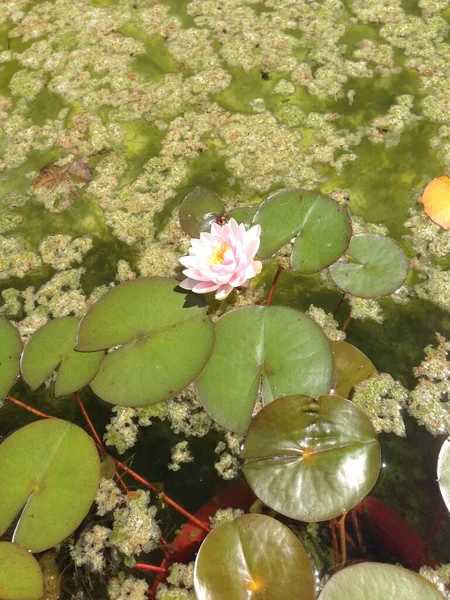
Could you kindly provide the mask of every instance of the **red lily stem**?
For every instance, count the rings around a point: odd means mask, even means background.
[[[344,333],[346,329],[351,320],[351,315],[348,315],[341,328],[341,329]]]
[[[347,560],[346,534],[345,525],[345,521],[347,513],[348,512],[344,512],[339,522],[340,537],[341,551],[341,556],[342,558],[341,565],[344,566]]]
[[[164,493],[158,491],[157,487],[149,482],[125,464],[113,457],[115,463],[136,480],[159,496],[161,499],[174,508],[180,513],[207,533],[211,531],[210,527],[206,524],[199,520],[193,515],[186,510]]]
[[[40,417],[53,419],[58,418],[51,415],[49,415],[38,410],[9,395],[8,394],[7,398],[9,401],[34,414]]]
[[[344,292],[341,297],[337,305],[333,315],[333,318],[337,318],[336,317],[343,303],[346,296],[346,293]]]
[[[329,523],[330,527],[331,534],[332,540],[332,545],[334,553],[335,568],[338,566],[339,562],[339,550],[337,538],[335,528],[335,520],[331,519]]]
[[[282,265],[278,265],[277,270],[273,279],[269,292],[266,303],[266,306],[269,306],[271,303],[274,291],[279,277],[283,269]]]
[[[158,566],[151,565],[143,563],[136,563],[134,566],[135,569],[139,569],[145,571],[157,572],[166,574],[168,572],[166,568]]]

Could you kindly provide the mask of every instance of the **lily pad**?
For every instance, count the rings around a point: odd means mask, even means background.
[[[4,318],[0,318],[0,400],[6,397],[10,389],[13,385],[19,373],[20,368],[19,363],[22,350],[22,343],[18,332],[9,321]]]
[[[260,390],[262,402],[266,404],[283,394],[303,393],[315,397],[328,392],[331,384],[332,366],[332,357],[329,343],[321,328],[304,314],[291,308],[275,306],[250,306],[232,310],[216,321],[216,344],[210,360],[196,381],[196,385],[201,402],[212,418],[222,426],[241,434],[247,429]]]
[[[333,575],[327,583],[321,593],[318,600],[341,600],[349,598],[354,600],[444,600],[444,596],[430,583],[424,578],[409,570],[399,566],[370,562],[364,562],[346,568]]]
[[[382,235],[364,234],[358,234],[351,239],[346,255],[349,262],[339,262],[332,265],[329,270],[334,283],[342,290],[356,296],[364,298],[375,298],[388,295],[396,291],[405,281],[408,271],[408,262],[402,247],[395,241]]]
[[[315,588],[313,571],[307,555],[301,543],[287,527],[271,517],[254,514],[246,514],[215,528],[204,541],[197,556],[194,571],[194,588],[198,600],[247,600],[254,597],[260,600],[313,600],[315,596]]]
[[[212,223],[216,222],[218,217],[222,216],[224,212],[224,205],[218,196],[213,192],[207,189],[201,187],[197,187],[185,197],[179,208],[179,219],[181,228],[191,237],[198,238],[201,232],[210,231]]]
[[[277,192],[269,196],[260,206],[253,220],[253,224],[259,223],[261,227],[261,241],[258,255],[264,259],[272,255],[282,246],[295,237],[291,260],[292,269],[304,273],[313,273],[327,267],[337,260],[348,247],[352,232],[350,220],[347,211],[332,199],[314,192],[297,189],[285,189]]]
[[[97,375],[90,384],[93,391],[102,399],[113,404],[129,406],[141,406],[160,402],[182,390],[198,376],[206,363],[213,349],[215,336],[213,323],[206,313],[205,301],[197,295],[178,288],[178,281],[166,278],[153,277],[135,280],[119,285],[100,298],[88,311],[81,321],[79,328],[77,350],[90,351],[121,346],[106,356]]]
[[[430,219],[446,230],[450,229],[450,177],[446,175],[443,175],[432,180],[426,187],[423,193],[422,200],[425,212]]]
[[[354,386],[371,376],[377,374],[377,370],[368,357],[356,347],[344,341],[339,341],[331,343],[331,348],[333,355],[333,374],[332,393],[348,399]]]
[[[315,522],[335,518],[357,505],[370,491],[377,480],[381,463],[380,447],[373,426],[365,414],[351,402],[335,395],[324,395],[317,400],[299,395],[280,397],[262,410],[252,419],[241,456],[244,460],[243,471],[250,486],[256,494],[265,504],[284,515],[304,522]]]
[[[242,223],[245,225],[250,225],[257,211],[257,207],[251,206],[246,207],[238,207],[232,210],[227,213],[227,218],[229,219],[234,218],[237,223]]]
[[[37,561],[27,549],[17,544],[9,542],[0,542],[0,600],[39,600],[44,595],[44,583],[42,571]]]
[[[3,490],[0,506],[0,536],[4,533],[18,515],[20,514],[13,536],[13,541],[24,546],[33,552],[40,552],[54,546],[62,541],[76,529],[88,512],[96,494],[99,485],[100,469],[98,454],[93,439],[79,427],[63,420],[49,419],[34,422],[14,432],[0,446],[0,489]]]
[[[445,503],[450,512],[450,437],[444,441],[439,454],[437,469],[437,473],[440,490]]]
[[[75,317],[68,316],[51,321],[41,328],[37,330],[26,345],[21,360],[21,369],[23,378],[33,390],[38,388],[59,365],[55,383],[55,396],[57,397],[73,393],[89,383],[97,374],[105,353],[101,351],[86,353],[78,352],[74,350],[76,344],[78,327],[81,320]]]

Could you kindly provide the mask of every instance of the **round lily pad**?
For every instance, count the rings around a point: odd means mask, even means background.
[[[33,552],[40,552],[54,546],[62,541],[76,529],[88,512],[96,494],[99,485],[100,469],[98,454],[92,438],[79,427],[63,420],[49,419],[35,422],[25,426],[8,436],[0,446],[0,489],[3,490],[0,505],[0,536],[4,533],[18,515],[20,514],[13,536],[13,541],[24,546]]]
[[[332,393],[345,398],[349,398],[350,393],[354,386],[364,380],[373,375],[377,374],[377,370],[373,364],[366,355],[354,346],[344,341],[337,341],[331,343],[331,348],[333,355],[333,374]]]
[[[244,460],[243,471],[253,491],[265,504],[282,514],[301,521],[314,522],[335,518],[357,505],[370,491],[377,480],[381,463],[380,447],[373,426],[365,414],[351,402],[335,395],[324,395],[317,400],[299,395],[280,397],[261,410],[251,422],[241,455]]]
[[[97,373],[105,353],[101,351],[86,353],[78,352],[74,350],[76,344],[78,327],[81,320],[75,317],[68,316],[51,321],[44,326],[37,330],[26,345],[21,360],[21,370],[23,378],[33,390],[38,388],[53,371],[59,366],[55,384],[55,396],[57,397],[73,393],[89,383]]]
[[[238,207],[232,210],[227,213],[227,219],[234,218],[238,224],[242,223],[246,225],[250,226],[255,215],[257,211],[257,206],[249,206],[247,207]]]
[[[0,318],[0,400],[6,397],[10,389],[13,385],[19,373],[20,368],[19,363],[22,350],[22,343],[17,329],[5,318]]]
[[[77,350],[88,351],[117,347],[106,356],[97,375],[90,384],[93,391],[102,399],[113,404],[132,406],[141,406],[160,402],[182,390],[195,379],[203,368],[213,349],[215,336],[213,323],[206,313],[204,301],[197,295],[178,288],[178,282],[169,278],[150,277],[131,281],[115,287],[92,305],[81,321],[78,334]]]
[[[44,583],[42,571],[37,561],[27,549],[17,544],[9,542],[0,542],[0,600],[39,600],[44,595]]]
[[[402,247],[395,241],[382,235],[364,234],[358,234],[351,239],[347,252],[348,262],[339,262],[332,265],[329,270],[334,283],[342,290],[356,296],[364,298],[375,298],[388,295],[396,291],[405,281],[408,270],[408,262]]]
[[[262,600],[313,600],[315,596],[315,587],[313,571],[307,555],[301,543],[287,527],[271,517],[255,514],[246,514],[215,528],[204,541],[197,556],[194,571],[194,588],[198,600],[247,600],[251,598]]]
[[[443,175],[432,180],[426,187],[423,193],[422,200],[425,212],[430,219],[446,230],[450,229],[450,177],[446,175]]]
[[[218,196],[213,192],[207,189],[201,187],[197,187],[185,197],[179,208],[179,219],[181,228],[191,237],[198,238],[201,232],[210,231],[212,223],[216,222],[217,218],[224,214],[224,205]]]
[[[316,397],[330,390],[332,370],[332,357],[329,343],[321,328],[304,314],[291,308],[275,306],[249,306],[230,311],[216,321],[216,344],[208,364],[195,382],[201,402],[212,418],[222,426],[241,434],[247,429],[259,392],[264,405],[283,394],[302,393]]]
[[[341,600],[345,599],[360,600],[444,600],[444,596],[428,581],[414,572],[399,566],[370,562],[364,562],[346,568],[334,574],[327,583],[321,593],[318,600]]]
[[[261,258],[266,258],[272,255],[283,245],[295,238],[291,259],[291,269],[305,273],[313,273],[327,267],[337,260],[348,247],[352,232],[350,220],[347,211],[332,199],[314,192],[297,189],[285,189],[270,195],[260,206],[252,222],[261,224],[261,239],[260,248],[258,253]]]
[[[439,454],[437,469],[437,473],[440,490],[448,510],[450,511],[450,438],[444,441]]]

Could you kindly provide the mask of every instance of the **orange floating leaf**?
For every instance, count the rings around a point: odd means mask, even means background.
[[[422,196],[422,204],[423,202],[425,212],[430,219],[448,231],[450,228],[450,177],[446,175],[443,175],[432,180],[426,187]]]

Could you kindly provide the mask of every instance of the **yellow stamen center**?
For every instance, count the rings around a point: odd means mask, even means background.
[[[210,256],[209,261],[210,264],[220,264],[223,262],[226,251],[230,248],[229,245],[224,242],[221,243],[216,245],[214,250]]]

